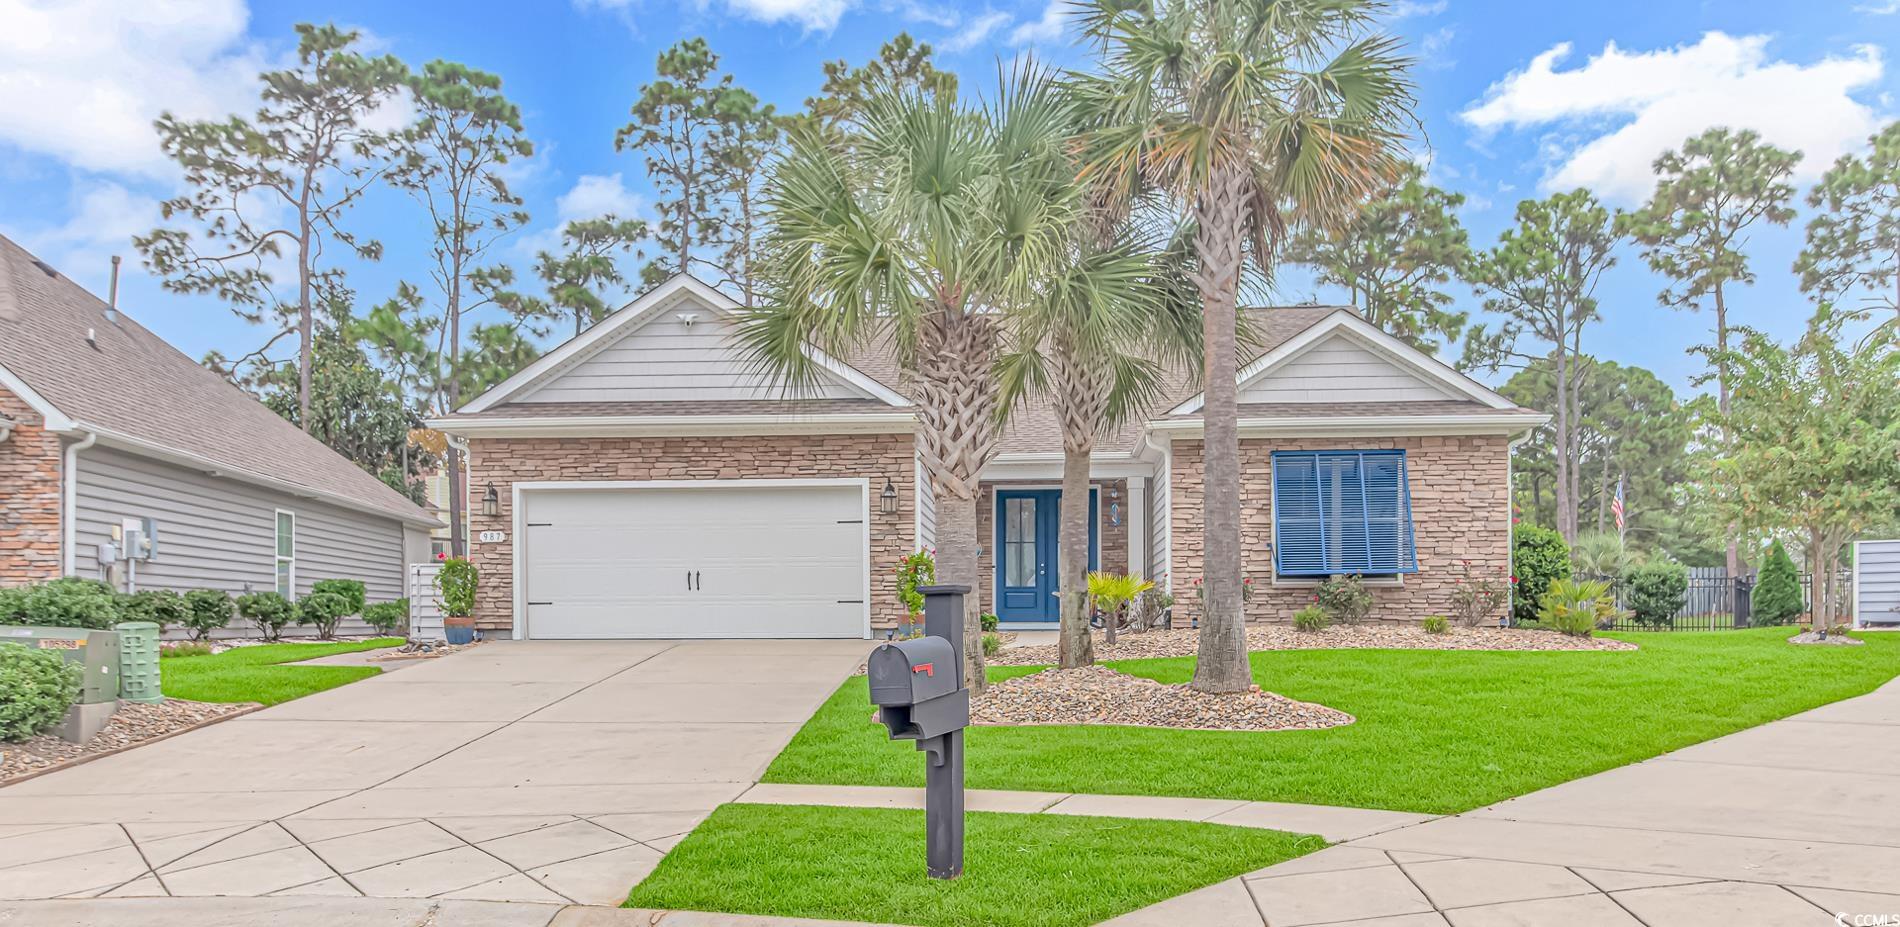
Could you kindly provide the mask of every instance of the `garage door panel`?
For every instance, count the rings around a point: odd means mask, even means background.
[[[527,634],[534,638],[863,637],[867,570],[862,486],[721,486],[531,490],[524,495]]]

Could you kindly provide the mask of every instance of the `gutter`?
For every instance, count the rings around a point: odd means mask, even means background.
[[[1514,434],[1534,428],[1548,421],[1548,415],[1507,412],[1445,415],[1405,415],[1251,418],[1242,418],[1237,422],[1239,430],[1276,435],[1299,436],[1390,435],[1502,433]],[[1146,426],[1153,432],[1191,434],[1200,433],[1205,426],[1201,418],[1153,420]]]
[[[87,431],[84,438],[67,445],[64,450],[62,470],[61,524],[62,536],[62,576],[70,576],[74,574],[76,559],[77,528],[76,498],[78,453],[94,446],[100,436],[97,431]]]

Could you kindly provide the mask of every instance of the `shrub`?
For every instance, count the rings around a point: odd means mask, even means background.
[[[1537,621],[1541,613],[1543,595],[1553,581],[1570,578],[1572,572],[1568,546],[1557,531],[1539,526],[1519,523],[1513,526],[1512,543],[1512,575],[1515,579],[1516,593],[1513,610],[1514,619],[1519,623]]]
[[[985,657],[994,657],[1002,648],[1002,642],[1000,636],[994,633],[984,633],[981,638],[983,653]]]
[[[1103,571],[1098,571],[1087,574],[1087,593],[1093,608],[1102,614],[1108,640],[1112,643],[1128,608],[1137,597],[1153,588],[1153,582],[1140,577]]]
[[[1617,533],[1608,531],[1589,531],[1580,533],[1570,551],[1570,555],[1576,572],[1587,576],[1599,578],[1617,577],[1638,566],[1637,558]]]
[[[999,616],[993,613],[982,613],[980,616],[980,629],[986,632],[992,632],[998,630],[1000,626],[1000,620]]]
[[[19,586],[0,587],[0,625],[17,625],[24,624],[25,602],[29,587]]]
[[[1796,567],[1782,543],[1777,540],[1773,544],[1759,574],[1758,582],[1752,593],[1751,610],[1751,623],[1757,626],[1766,626],[1787,624],[1800,616],[1804,608],[1803,598]]]
[[[932,552],[927,550],[919,550],[904,558],[894,569],[898,577],[898,594],[913,622],[923,613],[925,602],[924,597],[916,587],[933,585],[936,581],[935,564]]]
[[[447,617],[466,617],[472,615],[479,579],[479,571],[471,562],[463,558],[445,558],[433,582],[439,596],[438,603]]]
[[[1659,627],[1672,625],[1675,615],[1684,607],[1688,585],[1688,570],[1684,565],[1659,556],[1629,571],[1623,578],[1626,600],[1635,620],[1641,625]]]
[[[317,629],[317,638],[327,640],[334,637],[336,628],[342,619],[350,613],[350,601],[340,593],[314,591],[297,603],[297,623],[312,625]]]
[[[161,659],[166,658],[210,655],[213,651],[210,643],[198,642],[173,642],[160,645],[159,655]]]
[[[182,623],[192,634],[193,639],[199,641],[208,640],[213,632],[227,627],[232,619],[234,609],[232,599],[224,591],[209,589],[196,589],[186,593],[184,597],[187,613]]]
[[[409,610],[409,602],[406,598],[388,602],[371,604],[361,610],[362,618],[380,635],[389,635],[396,629],[404,626],[407,622]]]
[[[1498,576],[1490,577],[1475,573],[1469,560],[1461,560],[1461,574],[1455,579],[1452,595],[1454,612],[1463,626],[1473,627],[1492,622],[1507,603],[1509,594],[1508,574],[1500,570]]]
[[[1166,612],[1174,603],[1172,595],[1158,588],[1153,588],[1142,593],[1136,598],[1132,611],[1135,630],[1143,630],[1161,626]]]
[[[0,740],[19,741],[43,732],[59,723],[80,694],[79,667],[67,664],[58,651],[44,651],[8,643],[0,644]]]
[[[161,633],[167,628],[185,623],[189,616],[189,609],[183,597],[177,592],[167,589],[147,589],[125,596],[124,615],[126,621],[145,621],[158,624]]]
[[[1327,612],[1318,605],[1310,605],[1296,612],[1293,617],[1293,623],[1296,630],[1306,632],[1317,632],[1325,629],[1331,622]]]
[[[0,603],[11,615],[0,615],[4,623],[36,626],[69,627],[105,630],[125,619],[125,602],[106,583],[71,576],[28,587],[9,595],[6,603]]]
[[[324,579],[312,583],[312,593],[332,593],[341,596],[345,601],[348,608],[344,615],[360,615],[367,604],[365,583],[359,580],[341,579]]]
[[[298,619],[298,606],[275,591],[244,594],[235,600],[238,614],[251,621],[267,641],[275,641],[280,638],[282,629]]]
[[[1372,594],[1363,584],[1358,575],[1334,575],[1319,585],[1315,593],[1315,601],[1328,615],[1332,620],[1349,625],[1355,625],[1369,614],[1373,606]]]
[[[1539,614],[1539,621],[1542,626],[1570,636],[1589,637],[1599,626],[1613,623],[1618,614],[1609,581],[1580,581],[1569,579],[1558,579],[1551,583],[1542,599],[1542,609]]]
[[[1422,620],[1422,628],[1427,634],[1440,635],[1448,633],[1450,625],[1448,620],[1442,616],[1428,616]]]

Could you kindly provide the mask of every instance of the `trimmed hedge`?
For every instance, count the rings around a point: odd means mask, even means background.
[[[1674,616],[1684,607],[1689,580],[1687,567],[1679,563],[1658,557],[1628,571],[1623,578],[1626,601],[1637,624],[1659,628],[1673,624]]]
[[[212,633],[228,626],[234,614],[234,604],[230,596],[220,590],[196,589],[185,594],[184,598],[187,614],[182,624],[190,631],[194,640],[207,641]]]
[[[331,593],[343,598],[347,607],[344,616],[361,614],[366,605],[366,594],[365,583],[359,580],[339,579],[316,580],[312,585],[312,594]]]
[[[380,635],[387,635],[406,624],[409,612],[409,600],[405,598],[393,601],[371,604],[362,609],[362,618]]]
[[[274,591],[247,594],[237,597],[236,604],[238,614],[252,622],[266,640],[275,641],[281,636],[282,628],[298,620],[298,606]]]
[[[1523,624],[1538,621],[1542,610],[1542,599],[1553,581],[1569,579],[1573,572],[1568,546],[1558,531],[1534,525],[1520,523],[1513,526],[1512,539],[1512,574],[1517,580],[1513,606],[1514,623]]]
[[[119,595],[103,582],[76,577],[68,577],[6,591],[4,598],[0,598],[0,624],[82,628],[105,630],[127,619],[127,597]]]
[[[11,643],[0,643],[0,740],[17,741],[39,734],[59,723],[80,693],[79,667],[68,664],[57,651],[35,649]]]

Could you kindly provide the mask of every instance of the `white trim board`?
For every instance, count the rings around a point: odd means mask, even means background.
[[[19,377],[0,364],[0,386],[11,392],[42,418],[42,427],[47,431],[63,433],[72,431],[75,426],[74,422]]]
[[[732,318],[745,310],[738,303],[715,288],[687,274],[676,274],[573,338],[564,343],[457,410],[471,415],[527,394],[611,344],[688,297],[714,311]],[[909,400],[865,374],[815,348],[807,347],[806,352],[815,364],[871,397],[897,407],[910,406]]]
[[[515,418],[471,419],[438,418],[425,421],[426,426],[461,437],[586,437],[700,435],[904,433],[914,430],[915,416],[909,410],[867,413],[687,415],[560,416],[530,416]]]

